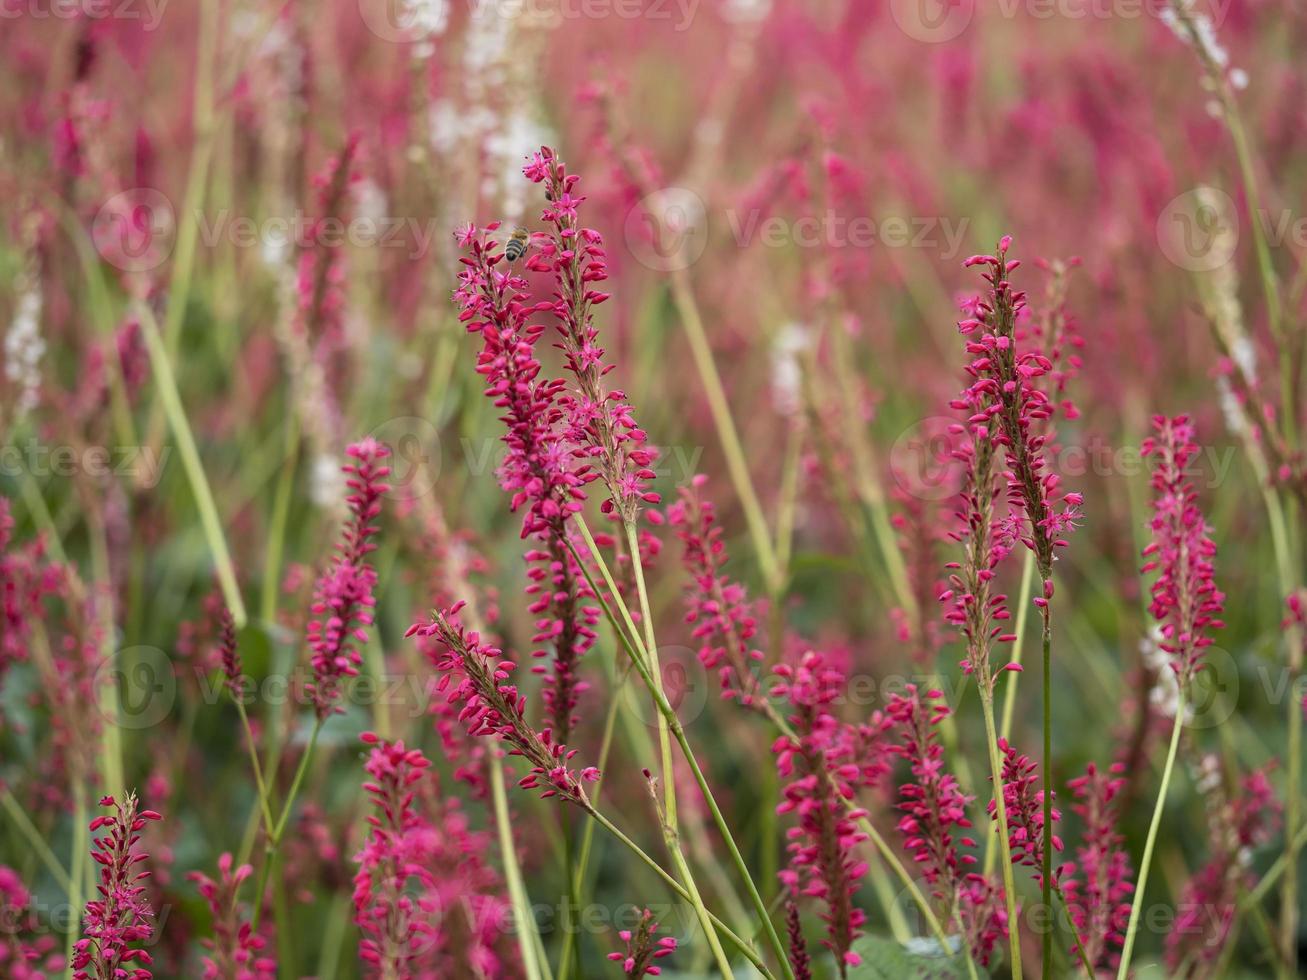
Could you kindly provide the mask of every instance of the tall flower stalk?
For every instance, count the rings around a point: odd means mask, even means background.
[[[1008,548],[1018,540],[1034,554],[1043,592],[1034,600],[1042,615],[1044,824],[1052,825],[1051,602],[1054,592],[1052,577],[1056,552],[1067,545],[1064,537],[1074,526],[1082,500],[1081,494],[1062,492],[1058,475],[1047,471],[1045,426],[1055,410],[1049,396],[1034,382],[1055,368],[1050,358],[1030,345],[1026,332],[1017,325],[1026,309],[1026,293],[1014,289],[1008,277],[1021,263],[1007,258],[1012,238],[1004,235],[994,255],[973,255],[963,264],[988,268],[982,275],[988,286],[986,294],[969,301],[964,310],[968,315],[957,326],[969,338],[965,350],[974,357],[967,369],[974,380],[967,393],[977,409],[968,424],[989,424],[993,444],[1002,450],[1006,468],[1002,474],[1011,511],[997,526],[997,540]],[[1051,910],[1052,884],[1051,851],[1045,850],[1042,872],[1043,909]],[[1046,930],[1042,944],[1043,973],[1048,976],[1052,965],[1052,934]]]
[[[1143,573],[1158,572],[1151,588],[1150,611],[1160,625],[1160,647],[1167,655],[1178,686],[1177,706],[1163,774],[1148,833],[1117,975],[1118,980],[1125,980],[1128,973],[1153,852],[1180,739],[1192,682],[1203,661],[1203,650],[1214,642],[1209,631],[1220,627],[1224,596],[1215,586],[1213,561],[1216,549],[1186,471],[1200,450],[1195,442],[1195,428],[1187,415],[1173,417],[1157,416],[1153,418],[1154,434],[1143,443],[1144,455],[1156,461],[1152,477],[1153,515],[1150,521],[1151,541],[1144,550]]]

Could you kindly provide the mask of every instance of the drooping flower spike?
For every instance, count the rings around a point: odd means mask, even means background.
[[[522,788],[539,789],[543,798],[556,797],[588,809],[589,805],[582,783],[599,780],[599,770],[590,766],[576,772],[568,765],[577,753],[555,739],[549,728],[538,732],[525,719],[526,698],[510,680],[517,664],[503,657],[500,650],[485,643],[477,633],[465,630],[456,620],[461,603],[446,611],[436,611],[430,624],[415,624],[406,635],[421,634],[439,641],[432,659],[434,668],[442,674],[437,689],[445,694],[450,704],[462,704],[459,717],[472,735],[498,740],[509,755],[522,756],[530,766],[528,774],[518,782]]]

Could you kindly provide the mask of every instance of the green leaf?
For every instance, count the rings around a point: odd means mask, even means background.
[[[930,940],[913,940],[913,950],[892,939],[867,935],[855,943],[853,948],[863,962],[847,971],[849,980],[965,980],[969,977],[965,955],[944,953],[937,942]],[[977,972],[982,976],[988,975],[978,967]]]

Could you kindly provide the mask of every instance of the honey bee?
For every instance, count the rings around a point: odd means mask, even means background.
[[[505,257],[510,264],[523,257],[528,248],[530,234],[525,228],[519,227],[514,230],[505,247]]]

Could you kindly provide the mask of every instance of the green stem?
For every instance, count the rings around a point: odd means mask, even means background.
[[[1124,941],[1123,949],[1116,980],[1126,980],[1128,973],[1143,903],[1152,856],[1178,749],[1183,722],[1187,690],[1181,686],[1177,701],[1175,718],[1161,782],[1150,825]]]
[[[265,858],[261,866],[255,890],[252,917],[252,928],[257,929],[269,876],[290,815],[307,770],[323,725],[323,719],[316,718],[309,741],[297,767],[280,816],[270,836],[265,849]]]
[[[0,785],[0,803],[3,807],[37,856],[45,865],[71,903],[72,879],[54,854],[43,836],[14,797],[7,786]]]
[[[706,939],[723,977],[733,979],[734,975],[709,916],[691,869],[680,845],[675,784],[676,780],[675,761],[669,734],[668,718],[660,713],[658,719],[659,741],[664,783],[664,808],[663,819],[667,848],[691,898]],[[645,659],[658,697],[665,700],[661,669],[634,521],[625,521],[626,536],[644,628]]]
[[[266,831],[271,835],[274,827],[270,797],[258,756],[255,740],[244,704],[239,697],[233,697],[235,702],[245,735],[246,743],[256,783],[260,806]]]
[[[583,517],[577,514],[577,525],[587,546],[631,632],[628,636],[619,629],[619,635],[653,698],[656,706],[666,720],[672,735],[679,745],[730,855],[731,860],[745,885],[764,932],[787,980],[794,980],[785,948],[771,920],[767,906],[760,895],[690,746],[674,710],[664,695],[660,685],[650,673],[648,654],[608,568]],[[593,582],[580,555],[575,555],[588,581]],[[603,609],[612,618],[611,609],[594,588]]]
[[[86,871],[89,833],[85,789],[79,781],[73,784],[74,812],[73,850],[68,895],[70,911],[72,916],[65,946],[66,980],[72,980],[74,969],[72,964],[74,947],[80,936],[81,919],[83,908],[83,879]]]
[[[1009,927],[1009,938],[1012,977],[1017,980],[1022,977],[1019,919],[1016,902],[1016,893],[1001,765],[999,757],[993,709],[993,693],[989,678],[981,677],[979,690],[985,727],[989,761],[993,786],[993,795],[998,821],[998,831],[1002,856],[1002,872]],[[1045,851],[1052,850],[1046,846]]]
[[[1014,631],[1017,638],[1012,645],[1012,655],[1011,662],[1021,665],[1028,613],[1031,605],[1029,598],[1033,582],[1035,561],[1033,552],[1026,548],[1024,557],[1020,587],[1018,613]],[[1001,723],[999,733],[1001,737],[1008,738],[1011,732],[1020,672],[1013,672],[1005,684],[1004,699]]]
[[[652,870],[672,891],[685,901],[692,902],[691,895],[679,882],[629,837],[597,810],[591,808],[586,811],[598,823]],[[752,945],[738,935],[710,911],[709,917],[716,931],[736,948],[754,965],[765,980],[776,980],[775,976]],[[792,978],[792,973],[785,974]]]
[[[776,591],[782,577],[760,502],[750,476],[742,444],[737,431],[698,308],[684,269],[672,273],[672,296],[680,315],[720,442],[732,483],[744,511],[751,538],[769,593]]]
[[[548,962],[537,956],[537,926],[526,892],[513,840],[510,816],[503,784],[502,764],[497,754],[493,750],[488,755],[494,812],[505,876],[517,923],[517,937],[527,980],[550,980]]]
[[[598,806],[603,785],[603,777],[613,742],[617,716],[629,672],[624,673],[618,685],[611,692],[597,764],[601,776],[590,791],[591,805]],[[593,844],[595,823],[588,820],[583,831],[579,859],[570,873],[573,879],[572,890],[579,894],[584,891]],[[558,972],[558,980],[569,980],[574,949],[573,944],[568,944],[563,951]]]
[[[169,356],[159,335],[158,327],[153,315],[145,304],[139,303],[136,308],[159,394],[170,426],[177,441],[183,465],[200,513],[201,521],[217,571],[224,597],[238,630],[247,624],[247,615],[237,582],[233,563],[221,526],[214,500],[180,396]]]
[[[285,458],[279,474],[274,498],[272,517],[268,533],[268,546],[265,554],[260,609],[261,618],[265,624],[271,624],[275,621],[280,583],[280,571],[283,554],[296,466],[299,434],[298,417],[294,410],[289,410],[286,418]]]
[[[1043,697],[1043,826],[1050,834],[1054,825],[1052,812],[1053,792],[1052,764],[1051,657],[1051,612],[1047,600],[1041,608],[1043,627],[1042,633]],[[1042,909],[1047,913],[1052,907],[1051,897],[1052,875],[1052,846],[1044,846],[1042,858]],[[1041,941],[1042,959],[1042,976],[1047,980],[1052,976],[1052,938],[1054,930],[1050,927],[1044,930]]]

